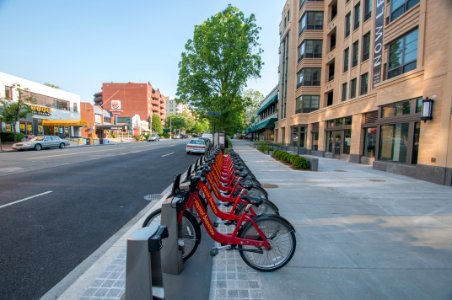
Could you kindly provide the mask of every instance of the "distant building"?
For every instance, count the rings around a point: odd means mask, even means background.
[[[0,72],[0,98],[16,102],[19,98],[19,88],[22,99],[26,99],[31,97],[32,101],[31,105],[32,113],[26,118],[20,120],[15,124],[8,124],[0,121],[0,131],[7,132],[13,132],[13,126],[16,126],[16,132],[20,132],[27,136],[36,135],[57,135],[64,138],[77,137],[81,137],[81,128],[86,127],[86,122],[80,119],[80,96],[63,90],[54,88],[22,78]]]
[[[255,121],[252,126],[248,130],[248,134],[251,134],[251,138],[254,140],[267,141],[273,142],[274,138],[274,133],[275,123],[277,120],[277,116],[278,94],[278,86],[276,86],[264,99],[256,113],[255,117]]]
[[[132,117],[136,114],[139,115],[140,119],[148,121],[152,114],[158,114],[165,125],[165,122],[167,113],[166,109],[167,101],[167,97],[162,94],[159,90],[154,88],[150,83],[103,83],[101,92],[94,94],[94,101],[95,103],[112,112],[112,114],[118,117]]]
[[[167,115],[174,114],[178,113],[177,112],[177,103],[175,98],[173,98],[167,97]]]

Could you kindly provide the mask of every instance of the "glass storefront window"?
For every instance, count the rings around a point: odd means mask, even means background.
[[[416,122],[415,125],[414,134],[413,153],[412,162],[413,164],[417,164],[418,160],[419,148],[420,128],[420,122]]]
[[[403,101],[395,103],[394,103],[384,106],[383,105],[382,113],[382,117],[394,117],[398,116],[409,115],[410,113],[410,105],[411,101],[409,100],[405,100],[407,101]]]
[[[300,147],[305,147],[306,135],[306,127],[300,127]]]
[[[298,127],[293,127],[291,131],[291,142],[292,146],[296,146],[300,145],[297,143],[299,142],[298,139],[299,138],[298,135]]]
[[[372,127],[370,128],[365,128],[364,146],[363,149],[363,156],[370,157],[375,157],[376,146],[377,134],[377,129],[376,127]]]
[[[380,140],[380,151],[379,158],[380,160],[405,163],[407,156],[407,147],[408,137],[409,123],[400,123],[396,124],[381,125]]]
[[[334,147],[333,138],[333,132],[331,131],[330,130],[327,134],[327,152],[333,152],[333,145]]]
[[[351,130],[344,130],[344,134],[343,149],[343,154],[350,154],[351,138]]]

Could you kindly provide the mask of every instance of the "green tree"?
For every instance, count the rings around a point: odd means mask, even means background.
[[[152,132],[159,133],[157,134],[162,134],[163,130],[163,127],[161,119],[159,115],[157,114],[153,114],[152,117]]]
[[[246,126],[248,126],[254,122],[255,116],[256,113],[258,109],[264,98],[264,95],[259,91],[257,91],[252,89],[249,89],[245,90],[242,96],[245,100],[246,105],[245,116],[245,120]]]
[[[186,128],[186,123],[185,119],[182,116],[174,114],[171,114],[167,116],[166,123],[166,128],[171,128],[172,133],[173,132],[183,130],[187,129]]]
[[[262,64],[261,56],[262,50],[258,41],[259,28],[256,24],[254,14],[247,17],[237,8],[229,5],[225,10],[214,15],[200,25],[195,26],[193,39],[187,41],[179,66],[179,76],[177,94],[179,99],[184,99],[200,117],[208,117],[211,127],[215,121],[218,129],[231,133],[244,125],[244,113],[246,105],[241,93],[248,79],[259,77]],[[220,115],[209,116],[209,112],[216,112]]]
[[[0,116],[3,122],[10,124],[12,124],[14,139],[15,143],[17,141],[16,136],[16,123],[21,119],[27,118],[25,117],[32,112],[29,105],[35,101],[30,97],[24,97],[21,89],[17,85],[16,89],[19,95],[19,100],[15,101],[3,99],[0,100]]]

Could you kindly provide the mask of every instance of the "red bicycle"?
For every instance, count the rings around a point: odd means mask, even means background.
[[[258,206],[264,201],[261,197],[254,197],[250,195],[243,195],[241,199],[248,203],[237,219],[234,229],[231,234],[225,234],[218,232],[207,214],[206,207],[200,197],[200,192],[207,182],[206,176],[206,169],[190,179],[189,190],[180,190],[180,173],[173,183],[172,195],[178,211],[178,222],[181,226],[181,233],[180,240],[183,247],[183,261],[187,260],[196,251],[201,238],[200,226],[195,217],[188,211],[188,207],[194,207],[198,216],[211,238],[223,246],[211,249],[211,256],[216,255],[220,249],[238,250],[244,262],[254,269],[261,271],[274,271],[286,265],[292,258],[296,248],[295,228],[286,220],[278,215],[264,215],[253,216],[250,211],[251,205]],[[146,220],[143,226],[147,226],[151,224],[160,223],[160,214],[153,212]]]

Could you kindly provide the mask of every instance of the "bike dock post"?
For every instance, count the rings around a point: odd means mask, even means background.
[[[164,273],[176,275],[180,274],[183,270],[182,249],[182,245],[180,245],[178,240],[180,228],[181,224],[178,224],[177,219],[177,210],[175,206],[172,202],[172,198],[167,198],[163,203],[161,209],[161,223],[167,226],[168,232],[169,237],[163,241],[163,247],[161,255],[162,261],[162,268]]]
[[[162,247],[162,239],[168,238],[168,232],[165,225],[146,227],[136,231],[128,238],[127,245],[126,274],[126,284],[125,295],[121,298],[126,300],[151,299],[164,299],[164,291],[163,278],[160,254],[160,250]]]

